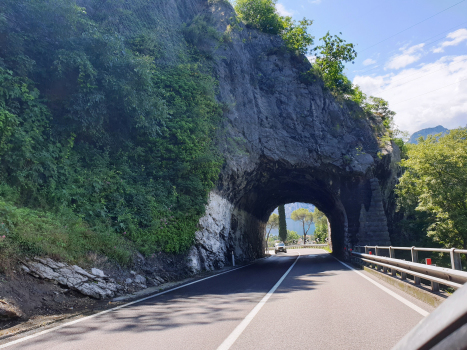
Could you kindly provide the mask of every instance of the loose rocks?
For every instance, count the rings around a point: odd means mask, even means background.
[[[4,300],[0,300],[0,320],[5,320],[19,318],[22,316],[22,312],[15,306],[11,304]]]
[[[72,266],[63,263],[57,262],[49,258],[43,259],[37,257],[32,260],[28,260],[23,264],[22,269],[26,272],[36,277],[54,281],[71,289],[76,290],[85,295],[98,299],[113,298],[122,287],[113,280],[106,277],[101,270],[93,268],[92,270],[93,274],[89,273],[83,269],[76,265]]]

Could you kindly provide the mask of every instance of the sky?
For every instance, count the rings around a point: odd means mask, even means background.
[[[314,21],[309,31],[315,38],[315,45],[319,44],[319,39],[329,31],[332,35],[342,33],[341,37],[347,41],[355,44],[358,55],[354,63],[347,63],[345,74],[369,96],[381,97],[388,101],[390,108],[397,113],[394,119],[398,128],[411,134],[421,129],[441,125],[449,129],[467,125],[467,0],[337,0],[278,0],[277,9],[283,15],[289,15],[298,20],[305,17]]]

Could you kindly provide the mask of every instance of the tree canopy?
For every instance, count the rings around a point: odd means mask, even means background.
[[[293,241],[297,241],[301,238],[300,237],[296,231],[288,230],[287,231],[287,242],[289,243],[293,243]]]
[[[404,171],[396,190],[399,197],[399,205],[406,211],[410,212],[410,208],[414,208],[418,212],[425,213],[428,221],[428,236],[445,246],[467,249],[467,128],[458,128],[443,136],[439,135],[429,136],[425,139],[420,137],[418,145],[408,145],[408,158],[401,161]]]
[[[272,229],[277,229],[279,226],[279,215],[274,213],[272,213],[266,225],[266,227],[268,230],[268,235]]]
[[[306,241],[306,236],[313,222],[313,213],[308,210],[309,209],[303,208],[299,208],[291,213],[291,219],[295,221],[298,221],[302,222],[304,241],[305,243]]]
[[[279,16],[276,7],[277,0],[235,0],[234,7],[239,17],[247,26],[258,29],[266,33],[280,35],[288,48],[301,54],[306,54],[309,48],[313,43],[313,37],[307,31],[308,27],[312,25],[312,21],[305,19],[297,22],[290,17]]]
[[[328,221],[326,216],[319,209],[315,208],[314,215],[315,224],[315,228],[314,235],[316,240],[320,243],[324,243],[328,237]]]
[[[281,241],[285,242],[287,239],[287,227],[285,210],[285,206],[283,205],[279,205],[278,209],[279,217],[279,237]]]
[[[88,0],[85,7],[79,7],[74,0],[29,1],[23,0],[5,0],[0,2],[0,202],[8,206],[41,212],[57,212],[68,209],[97,235],[116,237],[148,255],[161,251],[177,253],[186,250],[192,245],[198,221],[204,212],[208,194],[217,179],[223,160],[213,146],[214,133],[222,114],[222,107],[216,100],[216,83],[202,55],[197,54],[188,32],[181,40],[177,60],[170,60],[166,35],[157,30],[158,23],[165,20],[157,11],[157,7],[145,0],[121,1]],[[22,249],[27,246],[47,253],[51,244],[39,240],[25,242],[20,229],[21,215],[8,230],[19,234],[7,236],[6,241]],[[114,245],[109,245],[106,255],[111,256]]]
[[[332,90],[341,93],[346,93],[348,94],[352,92],[352,85],[348,78],[343,73],[345,67],[343,62],[353,62],[357,55],[354,44],[345,42],[347,41],[336,35],[332,36],[329,32],[323,37],[319,39],[324,43],[312,49],[316,56],[316,60],[315,64],[322,74],[326,86]]]

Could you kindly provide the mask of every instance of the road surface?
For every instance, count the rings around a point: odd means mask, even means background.
[[[389,349],[432,310],[429,306],[415,300],[409,296],[386,285],[379,287],[384,282],[367,278],[345,266],[324,251],[315,249],[299,249],[258,261],[251,265],[224,273],[135,304],[42,334],[37,333],[30,338],[15,338],[9,343],[0,346],[9,349],[45,350],[122,349],[217,349],[221,350],[232,349]]]

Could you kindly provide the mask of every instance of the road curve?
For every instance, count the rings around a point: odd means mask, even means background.
[[[213,277],[127,307],[101,315],[19,342],[0,345],[0,349],[54,350],[113,349],[265,349],[389,349],[423,318],[421,314],[353,271],[347,268],[324,251],[313,249],[300,249],[266,259],[260,260],[249,266]],[[419,307],[431,312],[431,307],[418,303]],[[405,298],[411,299],[402,292],[395,292]]]

